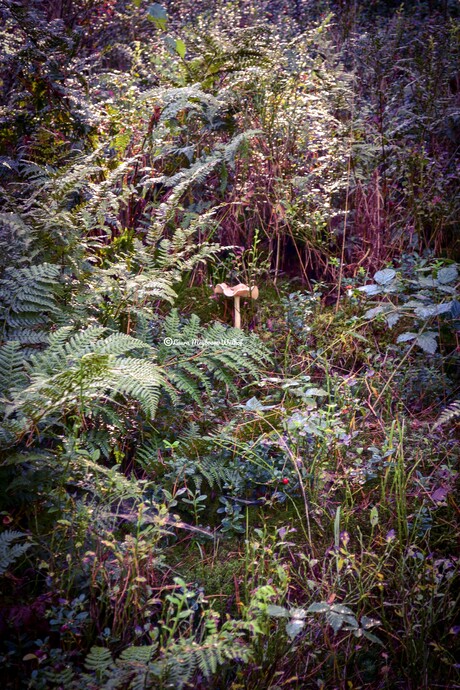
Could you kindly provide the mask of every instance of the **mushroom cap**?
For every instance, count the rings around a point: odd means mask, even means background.
[[[258,299],[259,291],[257,286],[250,287],[246,285],[241,283],[233,287],[228,286],[225,282],[217,285],[214,289],[214,294],[223,294],[227,297],[250,297],[253,299]]]

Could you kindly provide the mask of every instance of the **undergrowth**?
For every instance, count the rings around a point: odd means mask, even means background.
[[[314,688],[431,690],[458,687],[458,507],[454,491],[458,476],[458,239],[459,35],[455,3],[366,3],[356,2],[158,3],[72,0],[60,3],[0,2],[1,27],[0,288],[0,672],[3,688],[49,690],[171,688],[273,690]],[[242,330],[231,327],[236,304],[214,293],[215,284],[259,286],[259,299],[241,299]]]

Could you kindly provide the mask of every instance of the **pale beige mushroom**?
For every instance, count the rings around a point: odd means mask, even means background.
[[[241,323],[240,300],[241,297],[249,297],[253,299],[258,299],[259,291],[257,286],[250,287],[241,283],[233,287],[228,286],[225,282],[217,285],[214,289],[214,294],[222,294],[225,296],[234,298],[234,327],[241,330]]]

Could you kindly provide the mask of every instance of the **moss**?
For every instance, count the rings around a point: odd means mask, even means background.
[[[202,558],[190,553],[190,549],[186,549],[186,560],[180,563],[181,576],[188,582],[192,582],[203,588],[205,596],[215,610],[223,616],[227,614],[233,616],[238,615],[237,601],[239,596],[236,589],[244,571],[245,563],[241,553],[235,550],[235,545],[233,541],[229,543],[220,544],[218,550],[208,557]]]

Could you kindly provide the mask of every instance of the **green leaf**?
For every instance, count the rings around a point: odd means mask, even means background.
[[[437,274],[437,279],[441,284],[445,284],[450,283],[454,281],[458,278],[458,271],[456,265],[451,265],[446,267],[439,270]]]
[[[374,527],[378,525],[379,519],[378,511],[375,505],[371,510],[370,515],[370,522],[372,527]]]
[[[365,637],[372,642],[379,644],[379,645],[384,646],[383,643],[378,637],[366,630],[362,630],[364,638]]]
[[[392,269],[384,269],[374,274],[374,280],[377,284],[382,285],[386,285],[390,283],[396,276],[396,271]]]
[[[326,396],[329,394],[324,389],[320,388],[308,388],[304,393],[305,396],[318,396],[318,397],[322,396]]]
[[[344,605],[340,604],[335,604],[331,606],[331,611],[332,611],[341,615],[347,615],[352,616],[354,615],[352,610],[348,607]]]
[[[380,621],[377,619],[371,618],[364,615],[361,618],[360,622],[363,629],[369,629],[378,625],[380,625]]]
[[[184,42],[180,39],[177,39],[176,42],[175,49],[176,51],[182,59],[185,57],[186,51],[186,46]]]
[[[307,614],[307,612],[302,608],[295,608],[290,611],[290,615],[292,619],[299,619],[304,620]]]
[[[170,53],[174,54],[176,50],[176,39],[169,35],[166,35],[163,39],[165,45],[169,51]]]
[[[155,4],[150,5],[147,12],[147,17],[149,20],[154,22],[157,28],[164,30],[167,24],[167,13],[164,7],[158,3],[153,3]]]
[[[417,337],[416,342],[419,347],[425,352],[429,354],[433,354],[436,352],[437,348],[436,334],[430,333],[422,333]]]
[[[328,613],[327,619],[334,631],[334,633],[337,633],[341,628],[344,622],[344,620],[343,616],[337,613],[331,612]]]
[[[390,309],[393,308],[389,305],[378,305],[378,306],[368,310],[364,313],[364,318],[368,319],[368,320],[378,316],[385,313]]]
[[[359,291],[363,292],[368,295],[376,295],[381,293],[381,289],[379,285],[375,284],[368,284],[370,285],[365,285],[358,288],[357,287],[358,291]]]
[[[268,406],[263,405],[257,398],[258,397],[253,396],[252,398],[248,400],[244,406],[243,406],[245,410],[253,412],[257,412],[262,411],[268,409],[272,409],[277,406],[272,405]]]
[[[438,281],[431,276],[420,276],[418,280],[420,287],[425,288],[433,288],[438,286]]]
[[[291,640],[295,638],[303,629],[305,626],[305,621],[300,619],[292,619],[286,626],[286,632]]]
[[[389,328],[392,328],[400,319],[402,315],[398,312],[394,312],[386,316],[386,321]]]
[[[335,547],[338,548],[340,544],[340,520],[341,506],[337,506],[336,513],[334,523],[334,539]]]
[[[317,602],[310,605],[307,610],[307,613],[324,613],[329,611],[330,609],[330,605],[325,602]]]
[[[352,615],[348,615],[344,617],[344,629],[351,630],[355,630],[355,631],[359,629],[359,625],[357,619]]]
[[[288,617],[288,611],[283,607],[276,605],[268,605],[266,610],[267,610],[268,615],[276,617]]]
[[[402,343],[413,340],[417,338],[417,334],[412,332],[405,332],[401,334],[400,334],[397,339],[396,343]]]
[[[254,396],[246,402],[245,406],[244,406],[246,410],[251,411],[259,411],[264,409],[264,407],[261,402],[257,399],[258,398]]]
[[[451,311],[452,302],[440,303],[442,304],[424,306],[418,307],[414,310],[415,315],[419,316],[421,318],[426,319]]]
[[[456,319],[459,318],[460,314],[460,303],[458,300],[454,299],[451,303],[451,307],[450,312],[451,312],[451,316]]]

